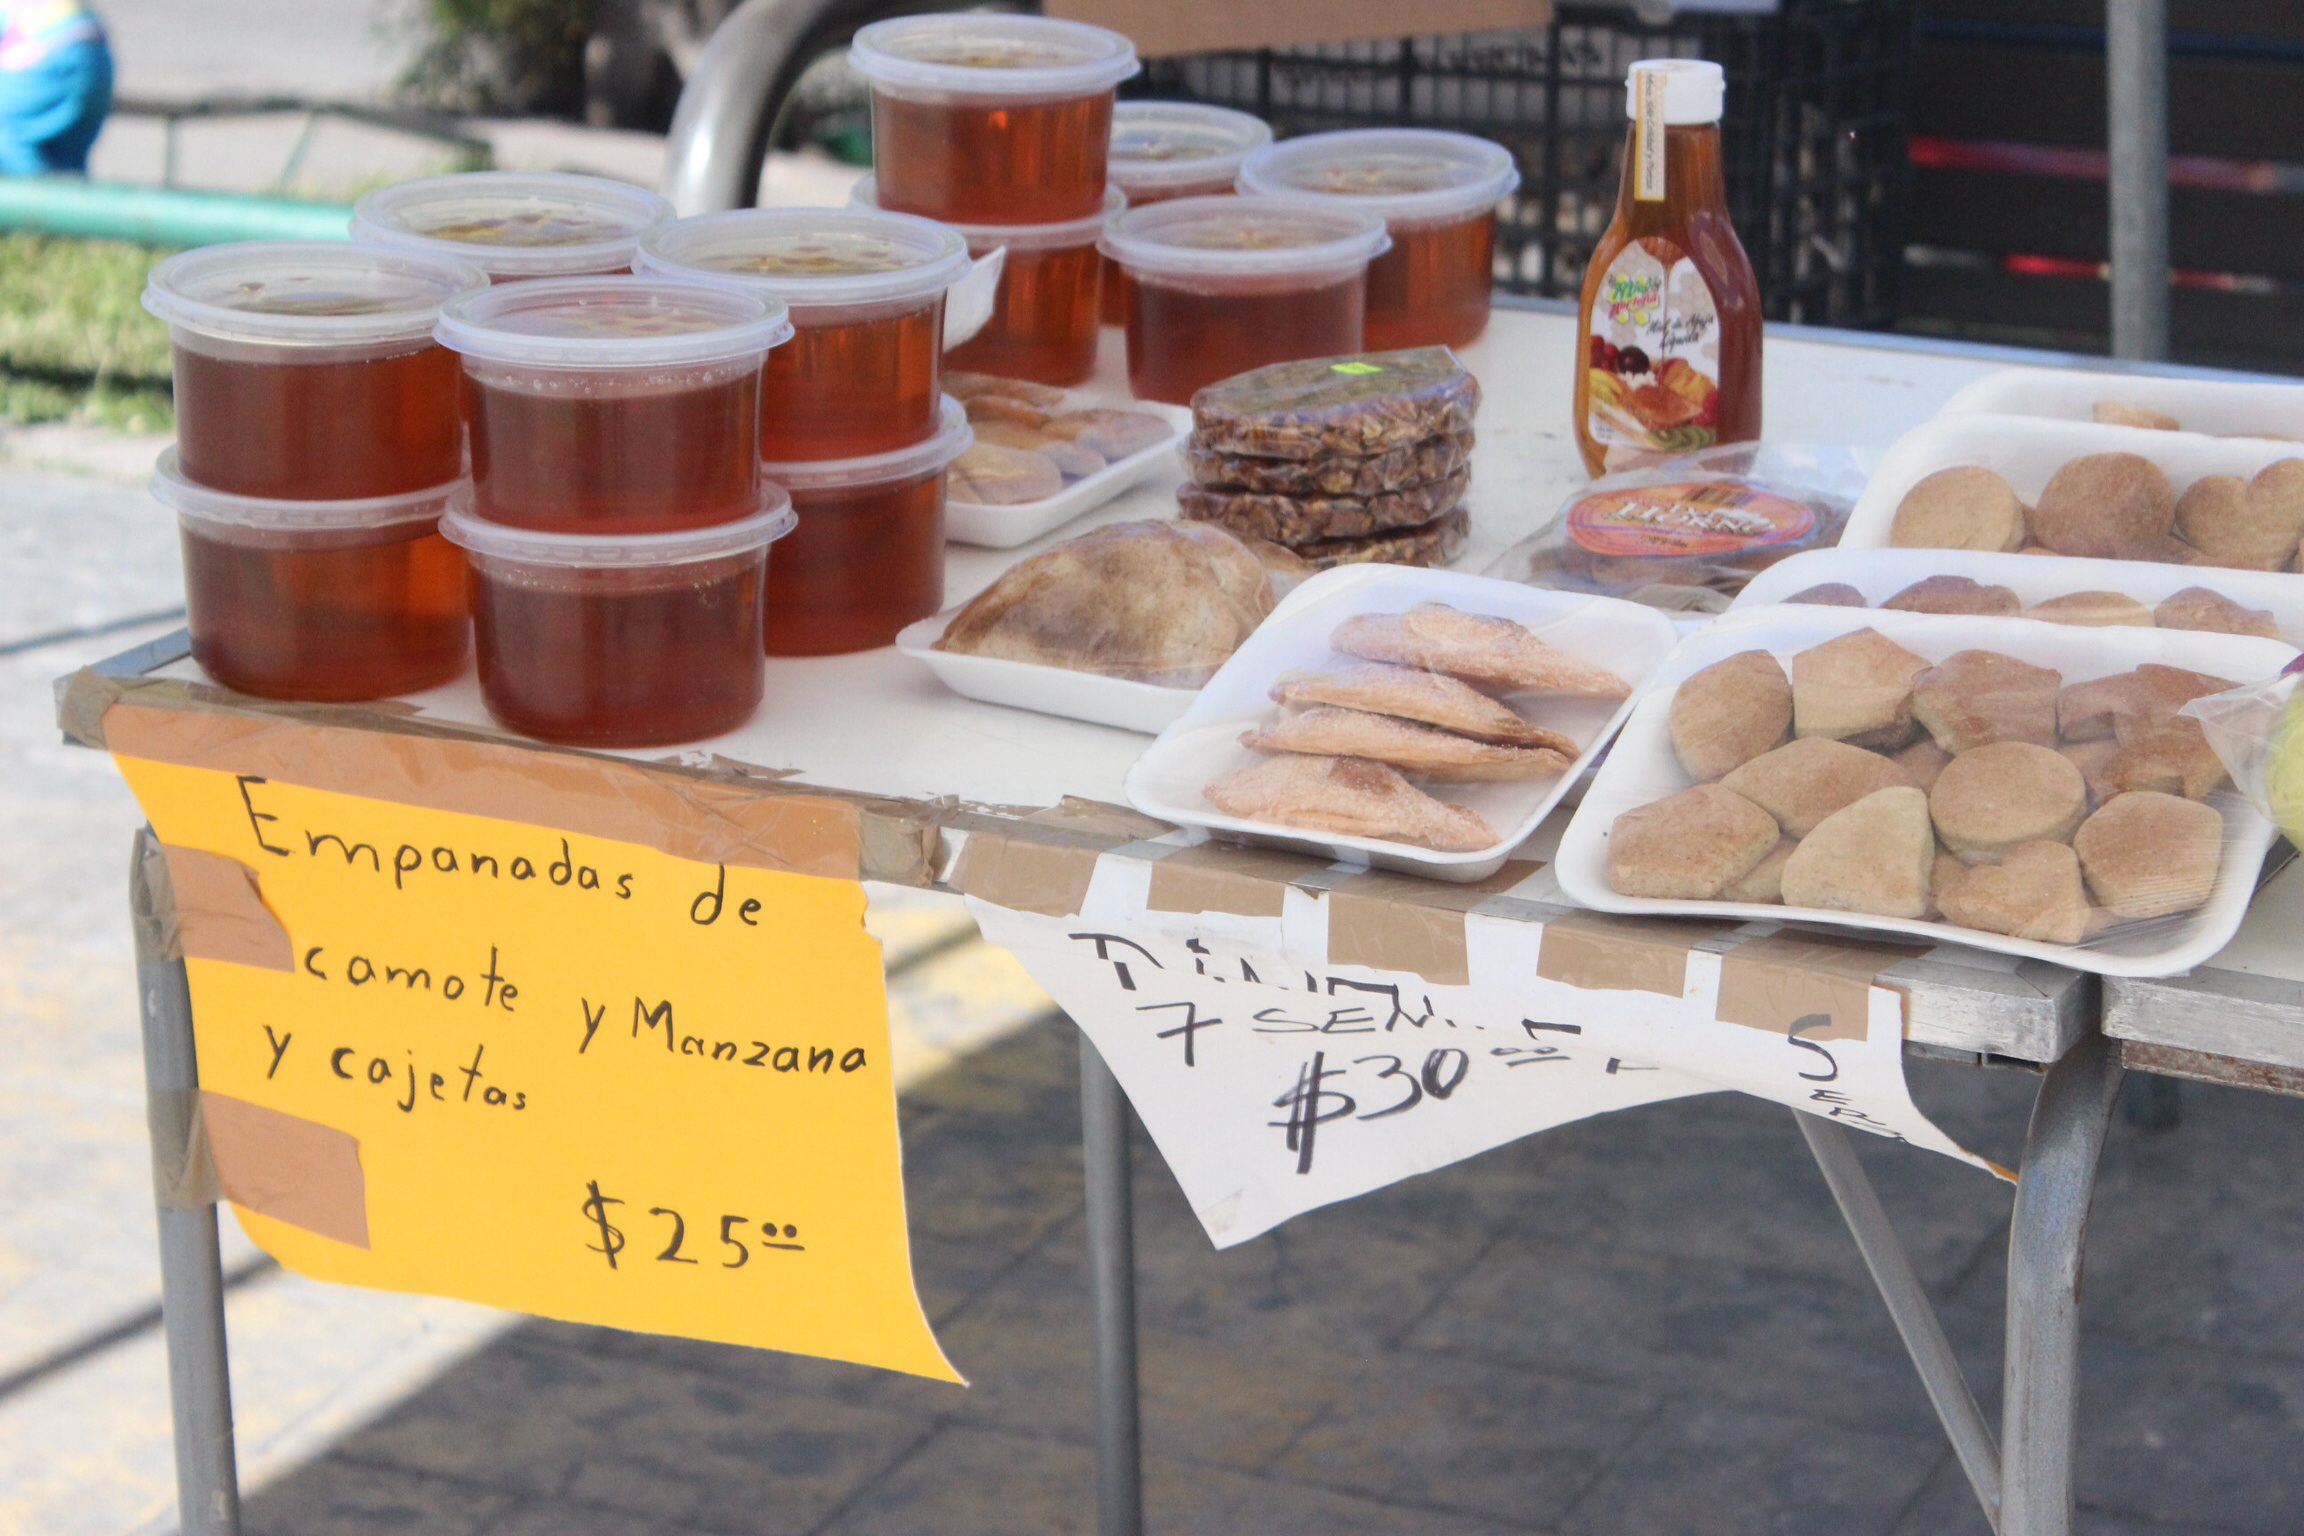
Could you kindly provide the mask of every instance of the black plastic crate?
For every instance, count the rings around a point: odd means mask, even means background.
[[[1755,267],[1770,319],[1881,329],[1896,322],[1909,182],[1905,140],[1913,15],[1912,0],[1787,0],[1775,13],[1687,14],[1651,24],[1618,7],[1564,4],[1544,31],[1425,37],[1154,60],[1125,94],[1230,105],[1262,116],[1282,135],[1363,126],[1425,126],[1471,132],[1509,146],[1518,159],[1524,184],[1500,214],[1496,274],[1503,291],[1571,299],[1578,294],[1589,253],[1613,214],[1625,138],[1624,80],[1629,64],[1643,57],[1697,57],[1720,62],[1728,79],[1723,152],[1731,214]]]

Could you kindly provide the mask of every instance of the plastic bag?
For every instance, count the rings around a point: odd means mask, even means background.
[[[1797,552],[1836,544],[1867,474],[1855,453],[1845,447],[1762,442],[1720,446],[1597,479],[1568,499],[1551,522],[1504,553],[1483,574],[1527,584],[1625,598],[1672,612],[1721,613],[1754,574]]]
[[[2282,676],[2269,681],[2191,700],[2179,712],[2199,722],[2206,738],[2240,793],[2267,815],[2290,841],[2304,846],[2304,704],[2296,696],[2304,659],[2300,657]]]
[[[1194,445],[1214,453],[1304,461],[1336,456],[1363,457],[1390,452],[1432,438],[1469,433],[1480,402],[1479,385],[1448,348],[1432,347],[1281,363],[1243,373],[1203,388],[1193,397]]]

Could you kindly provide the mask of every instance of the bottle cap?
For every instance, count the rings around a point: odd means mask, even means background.
[[[1636,61],[1627,74],[1626,118],[1637,118],[1638,77],[1644,73],[1659,73],[1664,79],[1663,119],[1667,127],[1719,123],[1724,112],[1725,76],[1719,64],[1702,60],[1667,58]]]

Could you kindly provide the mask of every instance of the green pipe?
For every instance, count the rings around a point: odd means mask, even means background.
[[[161,246],[184,247],[258,239],[347,240],[351,209],[345,205],[101,182],[66,176],[0,177],[0,230],[26,230],[71,237],[125,241]]]

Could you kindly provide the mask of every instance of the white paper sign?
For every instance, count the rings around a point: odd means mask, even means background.
[[[1304,1211],[1353,1197],[1538,1131],[1613,1110],[1718,1090],[1740,1090],[1991,1169],[1938,1130],[1910,1101],[1903,1076],[1901,995],[1871,984],[1862,1026],[1813,1015],[1777,1030],[1721,1021],[1722,957],[1691,951],[1681,995],[1572,987],[1538,974],[1545,929],[1530,898],[1558,897],[1544,872],[1463,916],[1469,985],[1437,985],[1414,973],[1328,963],[1329,892],[1288,885],[1278,917],[1149,910],[1152,850],[1143,845],[1101,857],[1079,916],[1048,917],[969,900],[986,939],[1010,951],[1086,1032],[1116,1074],[1217,1248],[1244,1242]]]

